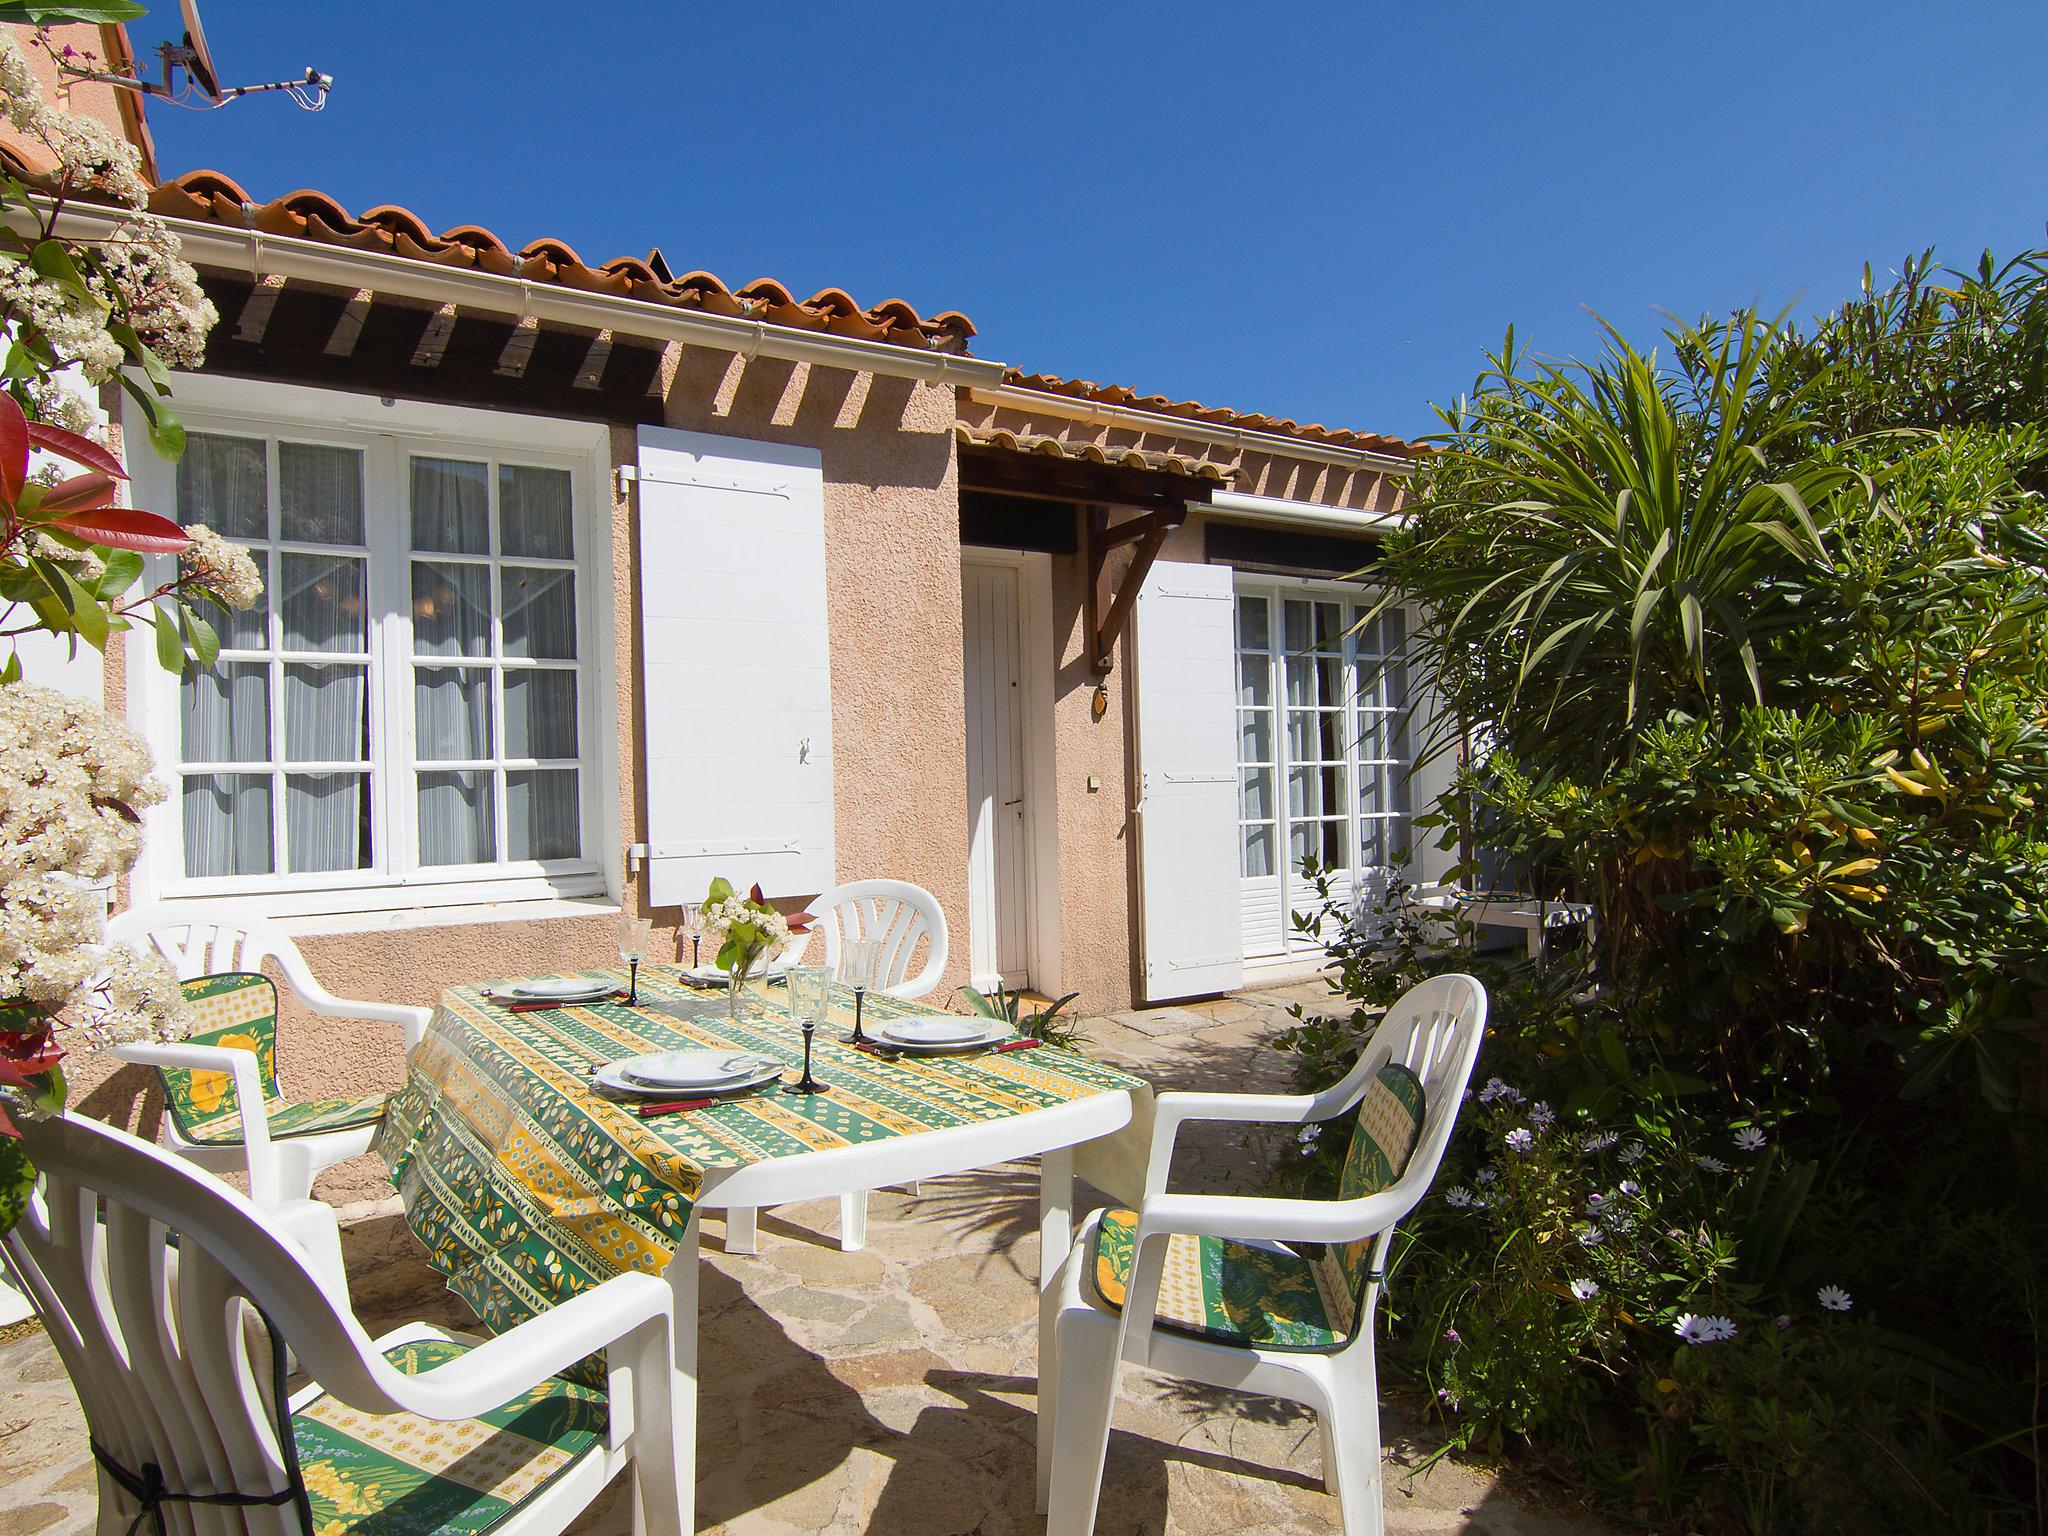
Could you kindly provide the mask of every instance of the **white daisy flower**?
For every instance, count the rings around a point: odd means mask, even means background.
[[[1319,1138],[1321,1131],[1321,1124],[1311,1124],[1301,1130],[1298,1134],[1298,1142],[1305,1147],[1311,1145]]]
[[[1475,1176],[1476,1182],[1483,1184],[1490,1184],[1498,1178],[1498,1171],[1493,1165],[1488,1165],[1479,1169]]]
[[[1589,1249],[1600,1246],[1606,1239],[1606,1232],[1600,1226],[1588,1223],[1581,1226],[1576,1230],[1576,1237],[1581,1246]]]
[[[1709,1155],[1700,1155],[1695,1160],[1698,1166],[1705,1171],[1712,1173],[1725,1173],[1731,1170],[1729,1165]]]
[[[1849,1293],[1839,1286],[1829,1285],[1821,1288],[1817,1294],[1817,1298],[1821,1306],[1830,1311],[1844,1313],[1848,1312],[1853,1307],[1853,1300]]]
[[[1547,1128],[1556,1122],[1556,1112],[1545,1102],[1539,1101],[1532,1106],[1529,1112],[1529,1120],[1531,1125],[1539,1129]]]
[[[1674,1331],[1686,1344],[1697,1346],[1733,1338],[1737,1331],[1736,1324],[1729,1318],[1711,1315],[1701,1316],[1688,1313],[1680,1316],[1674,1324]]]
[[[1533,1143],[1533,1136],[1529,1129],[1518,1127],[1505,1134],[1504,1142],[1509,1150],[1519,1152],[1527,1150]]]
[[[1600,1216],[1613,1203],[1609,1197],[1596,1193],[1589,1196],[1586,1203],[1586,1211],[1589,1216]]]
[[[1617,1184],[1617,1193],[1622,1196],[1633,1197],[1641,1195],[1641,1186],[1637,1181],[1626,1179]]]
[[[1471,1192],[1462,1186],[1453,1186],[1444,1192],[1445,1203],[1453,1208],[1469,1208],[1473,1202]]]
[[[1626,1165],[1631,1165],[1640,1160],[1646,1155],[1647,1149],[1644,1143],[1640,1141],[1630,1141],[1618,1154],[1619,1160]]]
[[[1765,1135],[1760,1129],[1753,1127],[1743,1127],[1733,1132],[1733,1143],[1738,1150],[1748,1152],[1759,1150],[1766,1145],[1767,1139]]]
[[[1581,1278],[1571,1282],[1570,1289],[1574,1298],[1582,1302],[1588,1302],[1600,1293],[1600,1287],[1596,1281],[1588,1278]]]
[[[1580,1143],[1582,1150],[1593,1153],[1604,1151],[1616,1145],[1620,1139],[1618,1133],[1610,1131],[1587,1135]]]

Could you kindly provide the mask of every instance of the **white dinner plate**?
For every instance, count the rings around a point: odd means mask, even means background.
[[[778,1080],[787,1070],[782,1063],[766,1058],[758,1058],[762,1065],[748,1074],[719,1084],[680,1090],[676,1088],[636,1082],[621,1072],[625,1062],[608,1063],[593,1071],[592,1083],[595,1088],[626,1098],[669,1098],[679,1094],[712,1097],[748,1090]]]
[[[724,987],[729,979],[728,973],[711,962],[681,970],[682,979],[693,985],[703,987]],[[789,968],[787,963],[778,959],[768,961],[749,976],[749,982],[781,976]]]
[[[999,1043],[1011,1036],[1008,1025],[996,1021],[932,1018],[913,1018],[889,1021],[868,1028],[883,1043],[909,1050],[944,1051],[971,1049]]]
[[[574,1002],[595,999],[614,990],[614,984],[608,981],[592,981],[587,978],[543,978],[530,981],[508,984],[489,993],[493,998],[516,1002]]]
[[[760,1072],[766,1060],[758,1054],[728,1049],[692,1048],[644,1055],[614,1063],[626,1079],[638,1085],[668,1089],[700,1089],[723,1085]]]

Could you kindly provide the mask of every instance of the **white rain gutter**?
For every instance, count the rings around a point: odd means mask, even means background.
[[[420,260],[180,218],[167,218],[186,259],[198,267],[301,280],[564,324],[704,347],[962,387],[998,384],[1007,366],[1000,362],[844,337],[672,307],[643,300],[583,292],[543,282],[434,265]],[[67,238],[98,239],[118,228],[130,216],[119,210],[74,204],[60,214],[56,233]]]
[[[1334,507],[1308,502],[1217,490],[1201,508],[1211,516],[1225,521],[1271,524],[1356,533],[1381,533],[1403,526],[1408,518],[1401,512],[1376,512]]]
[[[1215,423],[1041,391],[1005,383],[990,385],[970,385],[970,398],[981,404],[1094,425],[1114,426],[1256,452],[1398,475],[1413,474],[1416,462],[1407,457]]]

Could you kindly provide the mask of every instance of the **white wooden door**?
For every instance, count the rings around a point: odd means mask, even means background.
[[[1158,561],[1147,576],[1136,606],[1135,666],[1140,794],[1138,824],[1141,895],[1141,994],[1145,1001],[1160,1001],[1227,991],[1243,984],[1238,785],[1233,675],[1235,600],[1229,567]]]
[[[1028,985],[1031,886],[1029,820],[1031,810],[1024,771],[1023,690],[1019,571],[1013,566],[969,560],[963,567],[964,666],[966,685],[967,792],[969,816],[970,970],[976,987]]]

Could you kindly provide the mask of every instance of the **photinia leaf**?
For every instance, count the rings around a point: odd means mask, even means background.
[[[120,480],[128,478],[125,470],[116,456],[102,445],[84,436],[46,423],[34,422],[26,424],[27,441],[37,446]]]
[[[30,434],[30,427],[22,410],[11,394],[0,390],[0,493],[10,506],[18,500],[26,479]]]
[[[186,663],[185,650],[174,619],[161,609],[153,609],[151,617],[155,627],[157,661],[164,671],[183,674]]]
[[[102,573],[92,589],[102,600],[111,601],[129,589],[143,574],[142,555],[121,548],[102,557]]]
[[[139,509],[103,508],[58,519],[54,525],[96,544],[148,554],[176,554],[189,548],[192,541],[180,526],[168,519]]]
[[[146,7],[135,0],[0,0],[0,21],[41,27],[69,21],[96,23],[123,23],[139,19],[146,14]],[[0,1223],[0,1231],[5,1231],[4,1223]]]
[[[77,514],[109,507],[117,487],[112,479],[96,470],[63,480],[51,487],[37,503],[36,514],[39,519],[55,521]]]

